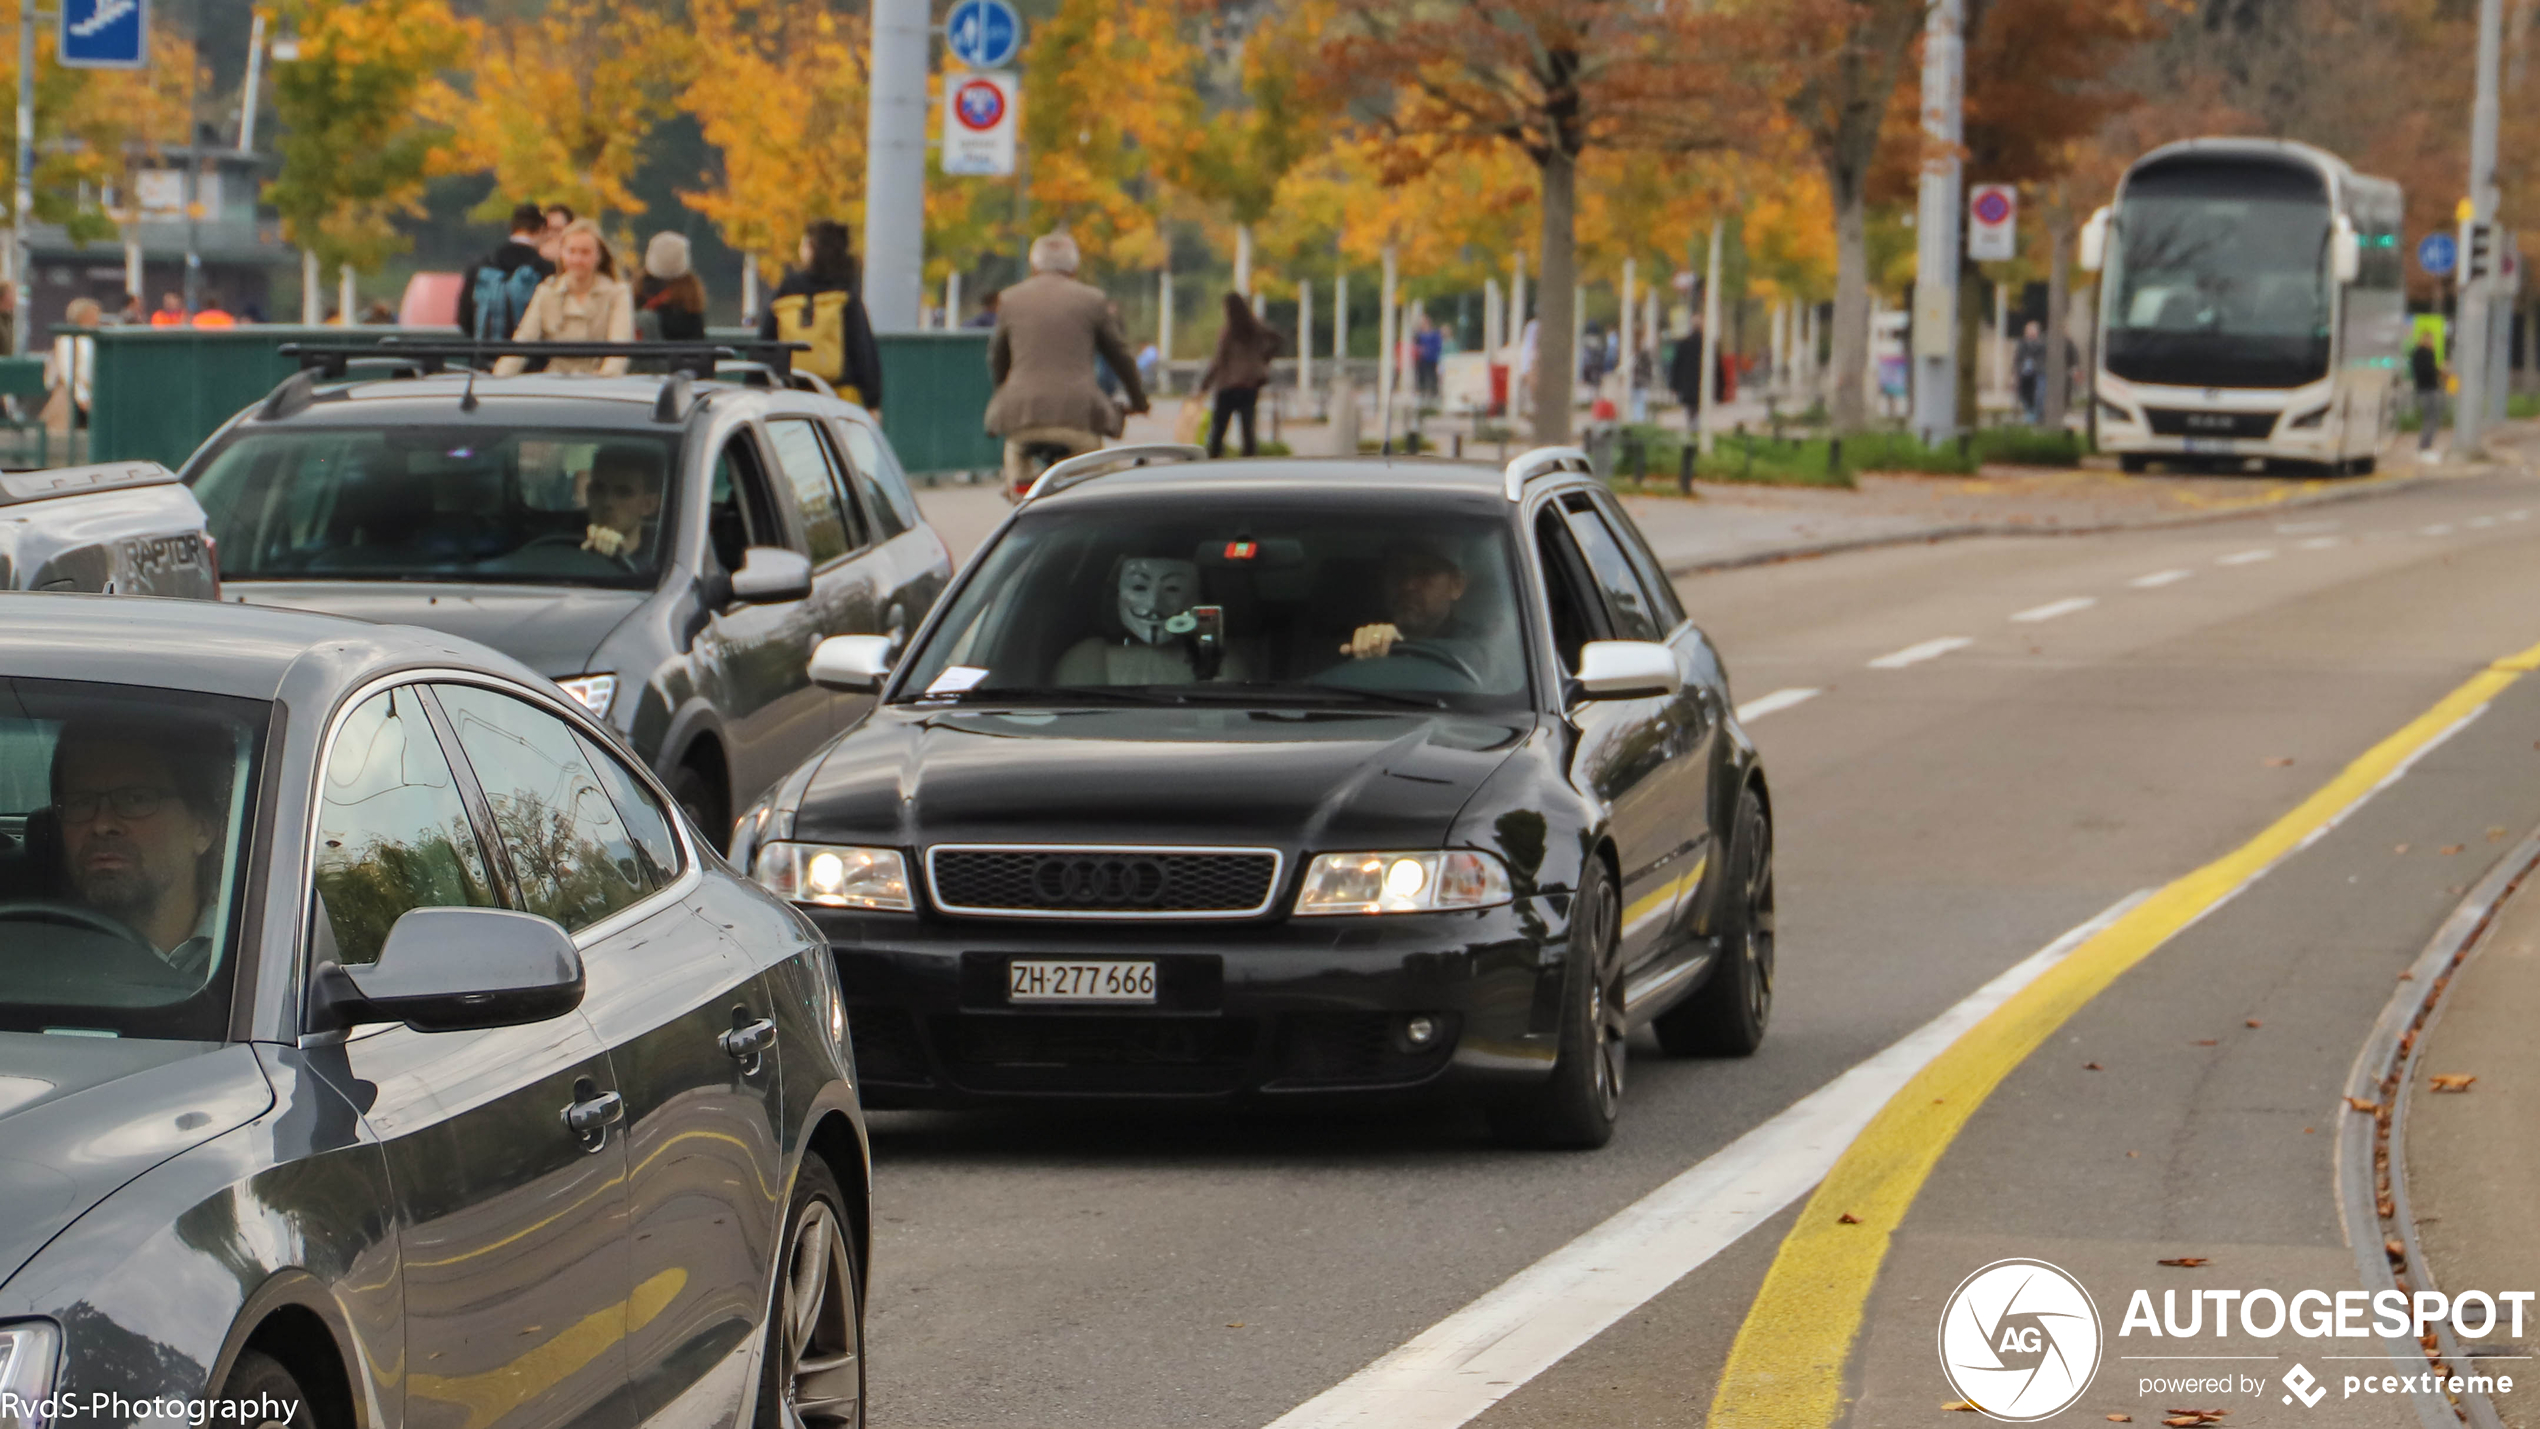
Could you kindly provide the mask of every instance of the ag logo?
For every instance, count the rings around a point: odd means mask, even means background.
[[[2009,1258],[1983,1267],[1961,1283],[1944,1307],[1939,1332],[1939,1352],[1945,1376],[1961,1397],[1990,1418],[2007,1422],[2029,1422],[2053,1416],[2078,1400],[2091,1382],[2101,1357],[2101,1329],[2095,1306],[2081,1285],[2061,1269],[2041,1261]]]

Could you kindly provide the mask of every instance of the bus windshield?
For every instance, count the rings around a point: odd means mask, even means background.
[[[2333,313],[2327,266],[2331,213],[2322,179],[2309,170],[2276,163],[2207,159],[2142,168],[2128,179],[2120,202],[2107,277],[2109,292],[2104,360],[2108,371],[2128,381],[2198,387],[2283,388],[2318,380],[2329,372]]]

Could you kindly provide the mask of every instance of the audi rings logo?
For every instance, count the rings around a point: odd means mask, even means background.
[[[2007,1422],[2028,1422],[2047,1418],[2070,1406],[2086,1392],[2101,1359],[2101,1328],[2094,1304],[2079,1282],[2052,1264],[2030,1259],[2007,1259],[1984,1266],[1960,1284],[1943,1309],[1939,1332],[1939,1352],[1945,1376],[1964,1401],[1990,1418]]]
[[[1033,889],[1045,906],[1153,906],[1163,898],[1167,875],[1160,860],[1140,857],[1098,857],[1057,855],[1041,858],[1033,870]]]

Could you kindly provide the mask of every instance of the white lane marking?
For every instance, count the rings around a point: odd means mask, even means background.
[[[2218,558],[2216,564],[2224,566],[2233,566],[2244,565],[2272,559],[2275,553],[2271,548],[2258,548],[2235,553]]]
[[[1455,1429],[1476,1417],[1793,1203],[1817,1184],[1878,1111],[1923,1067],[1983,1018],[2147,897],[2148,889],[2130,895],[1999,975],[1927,1023],[1358,1372],[1272,1422],[1268,1429]]]
[[[2337,536],[2324,536],[2308,539],[2297,543],[2299,548],[2309,550],[2329,549],[2344,544],[2345,538]]]
[[[1796,687],[1782,689],[1737,706],[1735,712],[1740,722],[1751,722],[1763,716],[1793,707],[1824,692],[1819,688]]]
[[[2171,569],[2144,575],[2128,582],[2132,587],[2148,589],[2162,587],[2192,577],[2193,571],[2185,569]]]
[[[2292,535],[2335,530],[2343,523],[2332,518],[2279,524],[2275,529],[2279,534]]]
[[[2472,529],[2483,529],[2493,527],[2498,524],[2496,517],[2482,515],[2471,519],[2465,524]]]
[[[2525,509],[2517,509],[2507,513],[2505,519],[2509,521],[2523,521],[2529,518],[2529,511]]]
[[[1974,644],[1973,638],[1952,636],[1933,639],[1916,644],[1869,661],[1868,667],[1878,669],[1898,669],[1938,657],[1950,652]]]
[[[2443,536],[2453,533],[2455,527],[2448,523],[2437,523],[2421,528],[2419,534],[2431,537]]]
[[[2052,602],[2015,613],[2010,618],[2013,622],[2032,623],[2045,621],[2092,607],[2097,603],[2096,598],[2076,596]]]

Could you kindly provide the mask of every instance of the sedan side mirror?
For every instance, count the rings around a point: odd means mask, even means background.
[[[807,557],[798,552],[782,548],[761,546],[747,548],[740,569],[731,575],[732,598],[751,604],[772,604],[808,598],[812,590],[812,567]]]
[[[562,926],[544,917],[508,909],[463,907],[414,907],[396,921],[375,963],[352,966],[322,962],[316,976],[317,994],[339,1027],[397,1021],[424,1032],[475,1030],[547,1021],[575,1010],[584,996],[584,969],[574,944]]]
[[[1676,695],[1683,688],[1683,674],[1673,651],[1664,644],[1642,641],[1595,641],[1583,646],[1577,680],[1585,697],[1592,700],[1614,700]]]
[[[875,691],[894,665],[895,643],[890,637],[875,635],[850,635],[825,638],[814,650],[809,663],[809,677],[814,684],[827,689],[851,692]]]

